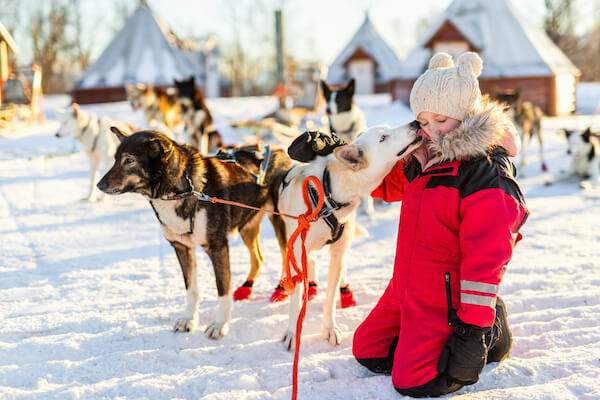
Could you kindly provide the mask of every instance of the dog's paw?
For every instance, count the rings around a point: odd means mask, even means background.
[[[205,334],[207,338],[216,340],[221,338],[228,334],[229,330],[229,323],[225,322],[216,322],[216,321],[211,324],[205,329]]]
[[[179,318],[176,322],[173,328],[175,332],[188,332],[192,331],[195,325],[196,321],[193,319]]]
[[[295,348],[295,340],[296,336],[294,332],[287,330],[284,335],[281,341],[284,347],[287,351],[293,351]]]
[[[330,328],[328,327],[323,327],[322,329],[321,336],[331,344],[331,345],[336,346],[340,344],[342,339],[342,332],[340,328],[336,326]]]

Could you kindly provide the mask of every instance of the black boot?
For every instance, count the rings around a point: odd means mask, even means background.
[[[486,343],[488,343],[487,363],[502,361],[507,358],[510,353],[512,342],[512,335],[508,326],[506,306],[500,297],[498,297],[496,305],[496,314],[493,326],[489,334],[486,334]]]

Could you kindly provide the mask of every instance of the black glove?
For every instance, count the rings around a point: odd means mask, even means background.
[[[439,373],[446,375],[449,381],[456,382],[460,384],[467,385],[473,384],[478,381],[480,374],[486,365],[487,353],[487,347],[484,340],[486,332],[491,329],[463,323],[460,319],[456,324],[455,332],[449,338],[442,350],[437,368]]]
[[[328,155],[337,147],[345,145],[343,141],[334,134],[330,135],[316,131],[307,131],[298,136],[290,145],[288,148],[288,154],[293,159],[302,162],[308,162],[314,159],[317,155],[322,156]]]

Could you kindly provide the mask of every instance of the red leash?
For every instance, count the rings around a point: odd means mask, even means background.
[[[300,347],[302,326],[305,318],[307,306],[308,294],[308,282],[307,259],[305,244],[306,237],[311,223],[316,221],[322,208],[325,197],[323,187],[319,179],[314,176],[310,176],[305,178],[302,184],[302,194],[307,210],[304,214],[297,216],[266,210],[236,202],[230,201],[208,196],[202,193],[194,192],[192,193],[201,200],[237,206],[266,212],[298,220],[298,227],[290,237],[287,243],[287,248],[285,278],[280,282],[287,292],[291,294],[295,289],[296,285],[302,282],[304,283],[303,300],[302,307],[299,314],[296,325],[295,352],[293,366],[293,383],[292,400],[297,400],[299,351]],[[318,192],[318,203],[313,211],[308,191],[308,185],[310,181],[315,186]],[[302,247],[301,259],[302,269],[299,268],[294,253],[294,243],[300,235]],[[292,277],[292,267],[295,274]]]
[[[298,217],[298,228],[290,237],[287,244],[286,271],[285,272],[286,276],[282,281],[282,285],[288,293],[293,292],[297,283],[303,281],[304,286],[302,307],[296,325],[296,338],[294,359],[293,366],[293,385],[292,400],[297,400],[298,380],[298,371],[299,353],[302,327],[306,313],[308,296],[308,284],[307,257],[305,243],[307,233],[310,228],[310,223],[316,221],[319,213],[323,205],[324,197],[324,192],[321,182],[315,176],[309,176],[304,179],[302,186],[303,199],[307,208],[306,212]],[[308,192],[308,185],[311,181],[315,186],[319,194],[318,203],[313,211]],[[299,269],[294,254],[294,244],[299,234],[301,236],[302,252],[301,258],[302,270]],[[292,266],[296,275],[292,277],[290,265]]]

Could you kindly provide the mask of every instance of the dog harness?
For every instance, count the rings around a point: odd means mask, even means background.
[[[90,126],[92,121],[94,118],[95,114],[90,113],[90,115],[87,122],[83,128],[82,128],[81,132],[78,137],[82,138],[87,130]],[[91,151],[92,152],[94,152],[96,148],[100,134],[99,132],[95,135],[94,140],[92,144]]]
[[[233,152],[221,150],[220,148],[215,157],[220,160],[226,162],[231,162],[243,168],[254,177],[257,184],[262,186],[263,185],[267,167],[272,154],[271,151],[270,145],[265,146],[259,145],[259,148],[262,148],[262,151],[257,150],[252,152],[248,151],[248,153],[254,154],[261,162],[259,166],[259,171],[257,175],[253,173],[245,167],[238,162]]]
[[[337,218],[334,214],[334,211],[339,210],[349,205],[349,203],[340,203],[332,198],[330,187],[331,187],[329,170],[325,168],[321,181],[322,183],[325,197],[323,206],[318,215],[321,219],[323,219],[330,229],[333,237],[325,243],[328,244],[332,244],[339,240],[344,230],[345,224],[340,224]],[[308,185],[308,193],[314,207],[318,202],[318,191],[313,187]],[[285,178],[284,176],[284,189],[285,187]]]
[[[190,189],[189,191],[178,194],[171,196],[167,196],[164,198],[159,199],[161,200],[180,200],[187,196],[194,195],[195,193],[194,185],[186,171],[185,172],[185,177],[189,185]],[[198,203],[196,202],[190,214],[189,221],[189,227],[188,234],[193,234],[194,223],[195,221],[196,211]],[[151,199],[150,204],[158,220],[161,225],[165,226],[153,204]]]

